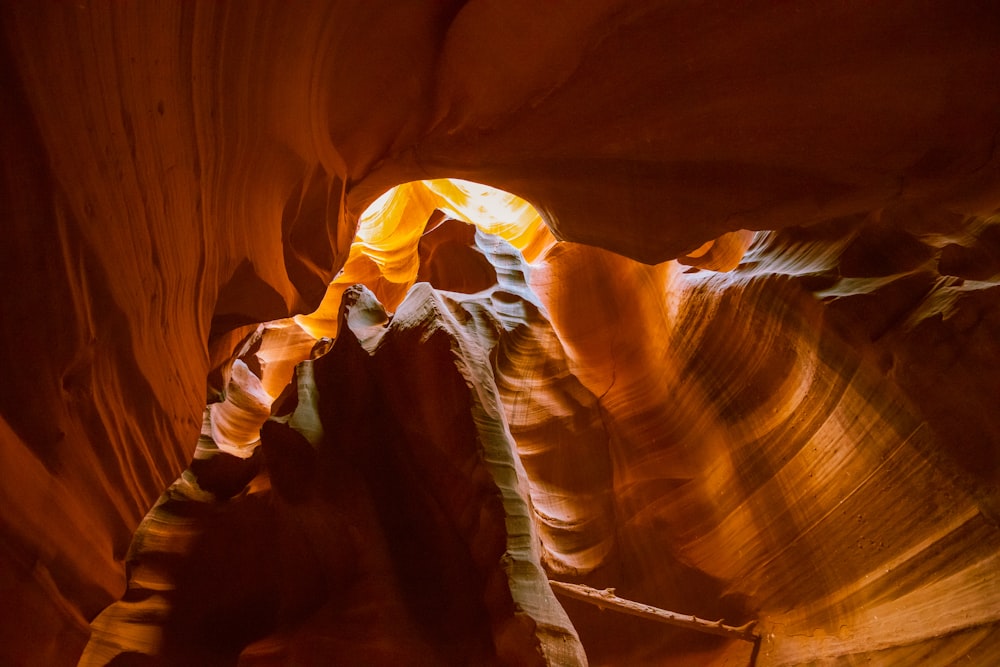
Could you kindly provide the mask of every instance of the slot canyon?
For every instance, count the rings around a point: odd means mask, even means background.
[[[999,665],[1000,646],[1000,6],[993,1],[817,2],[590,0],[1,0],[2,242],[0,246],[0,666],[590,666]],[[627,602],[697,619],[681,626],[621,612]],[[569,593],[590,590],[609,609]]]

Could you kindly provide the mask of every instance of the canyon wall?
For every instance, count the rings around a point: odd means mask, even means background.
[[[428,228],[455,225],[443,186],[410,186],[411,224],[360,239],[395,247],[398,257],[351,252],[365,209],[391,187],[426,179],[463,178],[512,191],[534,205],[546,225],[510,242],[535,268],[522,287],[483,306],[497,324],[469,335],[491,353],[489,369],[454,386],[494,385],[508,448],[523,469],[520,485],[500,485],[532,508],[530,567],[681,611],[760,622],[759,664],[996,662],[997,651],[998,347],[1000,60],[1000,12],[990,3],[668,5],[650,2],[474,2],[3,3],[0,59],[4,221],[0,404],[1,662],[17,665],[73,665],[91,640],[91,621],[126,593],[126,560],[153,504],[192,467],[206,404],[224,395],[236,349],[260,322],[328,309],[312,320],[314,335],[337,321],[348,280],[365,283],[390,313],[402,309],[418,277],[442,291],[475,293],[503,282],[507,261]],[[592,665],[665,659],[683,665],[746,660],[746,646],[661,631],[560,600]],[[504,644],[499,628],[511,609],[486,606],[470,625],[469,655],[510,655],[540,640],[537,628]],[[243,561],[247,577],[283,569],[252,526],[280,524],[252,486],[237,502],[263,523],[231,515],[258,560]],[[268,634],[260,627],[220,639],[230,657]],[[472,600],[491,570],[471,568],[452,588]],[[424,618],[405,606],[410,595],[383,591],[402,618]],[[520,600],[516,577],[491,600]],[[534,621],[559,617],[558,605],[528,614]],[[537,577],[527,588],[552,601]]]

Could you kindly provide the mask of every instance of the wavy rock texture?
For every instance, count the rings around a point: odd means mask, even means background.
[[[300,369],[299,406],[290,422],[298,437],[269,426],[280,446],[265,443],[264,462],[272,487],[255,482],[212,530],[228,534],[251,499],[272,494],[297,517],[316,488],[343,483],[330,466],[363,477],[371,514],[346,519],[378,525],[380,534],[355,539],[354,550],[383,563],[403,593],[376,599],[388,609],[403,608],[430,643],[409,644],[401,632],[398,645],[435,661],[525,663],[537,641],[509,627],[510,600],[540,627],[563,627],[561,637],[574,637],[565,619],[544,621],[551,612],[516,601],[539,583],[540,564],[550,576],[618,590],[620,596],[734,623],[757,619],[762,641],[755,658],[759,664],[949,662],[962,657],[988,664],[998,648],[990,639],[998,621],[1000,533],[982,480],[963,473],[876,360],[845,340],[819,300],[790,276],[760,275],[755,259],[773,251],[774,237],[761,235],[743,264],[732,273],[692,272],[673,262],[653,267],[584,246],[559,244],[530,270],[513,247],[480,231],[463,253],[490,261],[496,285],[469,295],[415,286],[390,318],[369,292],[347,289],[338,342],[324,359]],[[140,529],[133,547],[130,594],[99,618],[87,661],[102,664],[127,650],[179,658],[167,632],[175,620],[204,614],[175,601],[187,592],[192,607],[209,594],[188,594],[186,574],[211,568],[197,548],[181,548],[182,563],[159,577],[142,574],[168,550],[191,541],[169,507],[190,483],[220,485],[204,465],[182,477]],[[259,660],[305,660],[317,650],[387,662],[400,657],[384,646],[386,629],[367,620],[372,645],[338,638],[333,619],[314,610],[339,604],[342,614],[360,614],[332,591],[315,591],[311,607],[282,591],[263,601],[230,650],[244,665]],[[564,600],[591,664],[727,664],[751,660],[752,646],[648,624]],[[528,531],[528,542],[509,531],[507,550],[537,578],[511,576],[500,602],[489,597],[489,568],[503,561],[500,545],[463,567],[455,548],[479,553],[489,526],[502,538],[503,508],[472,521],[467,512],[500,491],[508,523]],[[264,583],[302,565],[280,545],[256,545],[272,559]],[[135,589],[169,591],[158,615]],[[448,616],[455,607],[486,609],[478,621]],[[226,498],[247,481],[246,472],[229,472]],[[136,647],[115,638],[150,635],[160,642]],[[583,662],[556,650],[545,655],[555,665]],[[462,369],[450,389],[441,383],[450,362]],[[463,437],[482,444],[482,454],[455,446]],[[622,321],[647,333],[643,336],[619,336]],[[483,463],[497,486],[477,487]],[[462,229],[451,219],[423,236],[432,239],[443,228]],[[251,520],[257,534],[276,532],[259,518]],[[323,644],[308,643],[306,631],[326,637]],[[365,587],[362,573],[342,585]],[[146,632],[123,631],[139,618]],[[326,493],[329,512],[344,503]],[[200,640],[219,652],[216,634]],[[570,291],[562,283],[593,280]],[[475,423],[478,436],[460,436]]]
[[[1000,14],[993,2],[882,5],[822,2],[792,9],[763,2],[687,5],[609,0],[549,4],[472,2],[10,2],[0,5],[3,242],[0,246],[0,456],[5,474],[0,489],[0,663],[73,665],[91,640],[91,620],[129,603],[124,564],[134,536],[174,515],[181,561],[225,563],[225,577],[178,587],[187,616],[165,630],[173,662],[239,654],[264,665],[321,640],[337,615],[301,590],[307,577],[272,580],[316,538],[321,568],[302,572],[344,582],[353,556],[329,536],[379,511],[340,487],[310,496],[310,518],[274,550],[260,526],[289,529],[273,491],[240,484],[251,471],[198,440],[205,407],[230,385],[234,357],[262,382],[261,407],[320,336],[340,337],[336,315],[344,288],[361,281],[394,313],[418,277],[446,290],[477,290],[499,281],[473,322],[494,322],[468,335],[488,349],[499,404],[527,479],[519,497],[532,503],[539,562],[547,572],[687,613],[761,619],[760,663],[995,664],[997,645],[996,523],[1000,478],[997,333],[1000,91]],[[740,664],[749,647],[650,627],[562,601],[593,664]],[[387,617],[359,623],[377,634],[399,618],[400,646],[428,646],[402,590],[360,578],[361,591],[385,602]],[[511,254],[469,245],[469,231],[446,219],[470,220],[510,240],[537,269],[519,288]],[[541,213],[478,211],[473,187],[442,178],[466,178],[519,194]],[[288,346],[249,354],[259,322],[289,317]],[[407,223],[388,213],[366,228],[366,207],[402,183]],[[358,537],[364,573],[384,572],[389,562],[376,529]],[[233,500],[208,503],[184,486],[184,470]],[[244,605],[257,625],[205,634]],[[301,413],[293,427],[315,439],[319,418]],[[250,447],[263,406],[234,439]],[[296,436],[283,437],[292,458],[297,452],[310,461]],[[108,658],[97,632],[93,662]],[[258,466],[267,442],[244,461]],[[136,629],[136,643],[161,641]],[[255,636],[278,642],[245,648]]]
[[[262,431],[262,457],[218,445],[215,420],[221,412],[209,410],[192,467],[166,492],[138,529],[129,558],[130,582],[126,596],[99,616],[83,664],[108,664],[129,657],[179,664],[233,663],[356,664],[585,664],[587,660],[571,623],[549,589],[539,558],[525,475],[506,424],[488,360],[493,337],[482,337],[480,327],[491,325],[490,310],[477,300],[465,303],[421,284],[413,289],[386,327],[389,318],[369,291],[355,286],[344,293],[340,336],[327,355],[299,367],[295,406],[287,423],[269,422]],[[232,390],[248,371],[234,371]]]
[[[982,479],[965,474],[933,435],[934,425],[875,364],[875,350],[846,342],[824,307],[795,280],[761,271],[752,261],[731,274],[682,273],[676,264],[649,268],[599,250],[563,245],[552,251],[545,274],[535,275],[558,330],[583,381],[599,399],[610,440],[617,533],[623,563],[588,580],[598,587],[617,586],[619,594],[706,617],[758,615],[763,636],[758,664],[844,663],[906,664],[918,655],[931,664],[946,664],[965,654],[978,665],[992,662],[1000,585],[995,572],[1000,545],[996,514]],[[593,661],[641,661],[683,653],[664,636],[662,653],[647,653],[653,644],[634,626],[609,633],[607,617],[566,604]],[[616,280],[595,280],[571,297],[559,282],[585,274],[615,275]],[[644,336],[620,336],[617,323],[628,321]],[[771,240],[764,236],[747,259],[767,254]],[[703,653],[692,664],[710,662]]]
[[[493,363],[508,368],[524,353],[507,353],[507,334],[538,328],[558,345],[526,282],[527,268],[516,248],[461,221],[432,219],[434,227],[417,236],[421,270],[456,291],[439,292],[423,284],[414,286],[391,319],[369,291],[333,283],[330,291],[342,299],[337,342],[320,362],[299,366],[298,391],[286,428],[268,424],[261,439],[257,434],[267,418],[273,390],[288,381],[290,359],[326,351],[308,345],[316,340],[288,320],[260,327],[241,347],[223,400],[207,406],[201,435],[191,467],[169,488],[138,529],[128,557],[129,585],[125,596],[97,618],[82,664],[110,664],[123,659],[253,664],[286,661],[324,664],[328,659],[384,664],[415,660],[420,664],[582,664],[587,661],[573,628],[545,583],[540,543],[548,560],[564,558],[557,526],[539,542],[535,518],[548,509],[545,470],[527,454],[529,436],[516,445],[502,406],[516,400],[517,387],[495,390]],[[361,532],[327,523],[303,526],[314,512],[342,516],[346,526],[366,525]],[[305,594],[287,581],[336,581]],[[302,544],[324,543],[319,560],[302,559]],[[474,265],[488,268],[473,288],[466,284]],[[354,244],[358,254],[385,246],[361,239]],[[412,236],[402,219],[396,239]],[[385,608],[386,620],[365,610]]]

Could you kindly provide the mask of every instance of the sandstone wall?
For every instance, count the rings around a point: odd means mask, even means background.
[[[606,552],[637,573],[655,569],[647,563],[645,525],[690,567],[737,610],[759,610],[780,632],[814,639],[773,648],[776,663],[877,649],[890,663],[969,650],[986,664],[996,650],[988,638],[997,481],[997,249],[1000,16],[992,3],[666,5],[652,2],[494,3],[493,2],[5,2],[0,9],[3,216],[0,424],[3,619],[0,654],[10,664],[73,664],[90,638],[89,622],[125,590],[124,558],[142,517],[192,460],[206,399],[216,397],[238,341],[259,322],[312,311],[347,260],[361,212],[390,186],[427,178],[460,177],[500,187],[530,200],[560,239],[590,244],[654,266],[570,245],[550,252],[537,290],[562,348],[552,363],[577,377],[558,392],[574,396],[582,424],[554,427],[599,450],[597,420],[608,435],[613,484],[593,490],[593,520],[572,549],[560,531],[551,534],[551,567],[566,568]],[[665,261],[683,255],[697,267],[705,243],[739,230],[779,230],[752,248],[737,278],[693,280]],[[872,532],[830,523],[836,498],[848,496],[900,532],[890,551],[853,560],[837,550]],[[668,479],[695,481],[664,500],[686,519],[659,509],[627,525],[612,550],[601,533],[667,492],[630,471],[670,452]],[[939,553],[956,555],[947,568],[913,565],[912,579],[880,578],[891,594],[860,583],[877,568]],[[812,461],[810,428],[839,427],[839,463]],[[766,565],[785,557],[814,563],[779,586]],[[719,268],[732,268],[747,238],[718,241]],[[883,603],[909,634],[885,635],[874,619]],[[806,476],[823,471],[827,497],[805,501]],[[734,534],[752,548],[735,561],[705,555],[733,549]],[[531,419],[514,409],[510,421],[530,439]],[[556,478],[540,452],[538,480]],[[677,411],[662,415],[680,386]],[[966,625],[948,614],[971,608]],[[720,487],[736,500],[710,500]],[[884,489],[914,485],[897,498]],[[928,517],[909,528],[906,516]]]

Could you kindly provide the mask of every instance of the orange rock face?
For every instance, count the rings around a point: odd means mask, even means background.
[[[678,5],[607,0],[558,4],[472,2],[5,3],[0,7],[3,233],[0,301],[0,664],[358,664],[995,664],[1000,661],[1000,162],[1000,13],[993,3]],[[650,605],[733,624],[756,621],[757,645],[654,624],[554,595],[546,579],[581,583]]]

